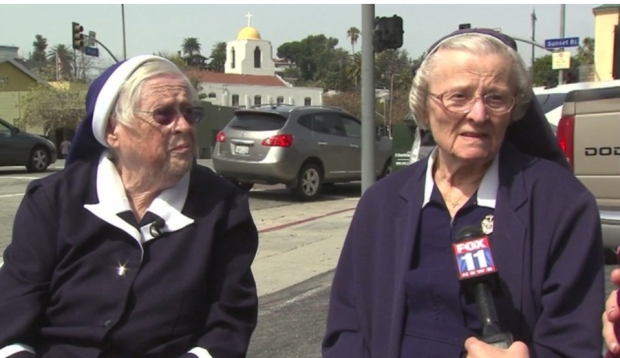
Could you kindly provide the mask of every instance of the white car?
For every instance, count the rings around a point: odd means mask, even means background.
[[[620,80],[611,80],[613,81],[590,82],[582,82],[560,85],[556,87],[547,89],[543,87],[534,87],[534,94],[541,105],[547,119],[555,133],[558,124],[561,118],[562,112],[562,107],[567,94],[572,91],[577,89],[600,88],[613,87],[620,86]]]

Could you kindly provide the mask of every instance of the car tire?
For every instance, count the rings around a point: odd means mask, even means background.
[[[296,179],[296,185],[292,192],[296,198],[302,201],[310,201],[316,199],[321,193],[323,177],[322,171],[319,165],[315,163],[308,163],[302,166]]]
[[[618,265],[618,255],[614,250],[610,249],[605,249],[604,252],[604,256],[605,264],[608,265]]]
[[[48,152],[44,147],[40,146],[35,146],[31,151],[27,166],[26,167],[29,172],[43,172],[49,167],[50,163],[50,156]]]
[[[254,187],[254,183],[247,183],[235,182],[236,186],[242,190],[248,192]]]
[[[384,178],[390,174],[391,174],[392,170],[391,161],[389,158],[384,165],[384,166],[380,175],[377,179],[379,180]]]

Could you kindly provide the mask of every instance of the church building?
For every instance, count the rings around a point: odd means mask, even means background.
[[[295,87],[281,77],[273,57],[273,49],[270,41],[263,40],[258,30],[250,26],[250,20],[251,14],[247,14],[249,24],[239,31],[236,39],[227,42],[225,69],[224,73],[196,70],[186,72],[191,76],[199,79],[201,88],[200,92],[206,96],[205,100],[217,105],[239,107],[248,107],[272,104],[309,105],[323,105],[323,88]]]

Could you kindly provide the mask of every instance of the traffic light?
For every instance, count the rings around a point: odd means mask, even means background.
[[[459,24],[459,30],[468,29],[472,28],[470,23],[466,23],[464,24]]]
[[[84,29],[83,28],[80,24],[76,22],[72,22],[72,45],[73,49],[81,51],[84,47],[84,37],[83,33]]]
[[[403,47],[403,36],[404,32],[403,27],[403,19],[400,17],[395,15],[391,17],[377,17],[375,20],[375,28],[373,32],[373,47],[375,53],[379,53],[389,49],[397,49]]]

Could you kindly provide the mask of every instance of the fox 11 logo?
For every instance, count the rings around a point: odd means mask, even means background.
[[[490,274],[497,271],[493,259],[488,238],[487,236],[452,244],[457,266],[459,273],[459,279],[467,279]]]

